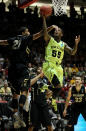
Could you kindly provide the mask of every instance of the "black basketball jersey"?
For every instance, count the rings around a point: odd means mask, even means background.
[[[29,36],[25,36],[19,35],[19,36],[8,39],[9,47],[9,49],[8,56],[11,64],[19,64],[17,63],[26,64],[28,62],[29,58],[28,58],[30,53],[30,49],[32,45],[32,36],[31,35]]]
[[[78,93],[75,87],[76,86],[73,86],[71,91],[72,97],[71,97],[73,102],[76,103],[80,104],[78,103],[84,103],[85,101],[85,87],[83,86],[81,86],[81,88],[79,92]]]

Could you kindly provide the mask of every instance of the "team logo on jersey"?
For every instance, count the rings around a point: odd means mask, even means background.
[[[60,46],[63,47],[64,46],[62,42]]]
[[[26,50],[26,52],[29,56],[30,52],[30,50],[27,45]]]

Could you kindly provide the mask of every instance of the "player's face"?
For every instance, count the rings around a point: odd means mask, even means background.
[[[42,67],[39,67],[37,70],[37,72],[38,74],[42,72]]]
[[[61,28],[57,27],[56,29],[55,27],[54,36],[62,37],[63,35]]]
[[[75,77],[75,85],[79,85],[82,84],[82,80],[81,77]]]
[[[30,34],[29,30],[27,28],[24,33],[23,31],[23,35],[29,36]]]

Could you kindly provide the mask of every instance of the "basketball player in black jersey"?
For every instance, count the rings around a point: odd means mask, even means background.
[[[63,112],[64,118],[66,116],[67,110],[69,103],[70,100],[72,99],[73,102],[71,106],[71,110],[69,114],[69,120],[68,125],[66,131],[74,131],[74,125],[78,124],[77,123],[78,118],[80,114],[80,112],[86,121],[86,105],[84,104],[86,104],[85,100],[86,94],[86,88],[83,84],[82,86],[82,78],[81,77],[77,75],[75,78],[75,86],[73,86],[73,87],[69,89],[68,96],[66,100],[65,107]]]
[[[13,103],[14,105],[13,106],[14,110],[19,109],[19,113],[16,115],[18,116],[23,113],[23,107],[25,103],[26,99],[26,96],[31,83],[30,80],[29,76],[28,67],[26,66],[28,62],[28,58],[30,51],[30,50],[33,45],[32,46],[32,41],[37,39],[42,36],[42,30],[39,32],[35,34],[31,35],[30,34],[30,33],[27,27],[23,27],[19,30],[21,31],[21,35],[19,35],[15,37],[11,38],[7,40],[0,40],[0,45],[3,45],[8,46],[9,50],[8,56],[10,63],[8,71],[8,78],[10,82],[11,83],[13,88],[11,89],[15,89],[13,91],[14,97],[13,95],[14,100],[13,98]],[[21,90],[21,94],[19,100],[19,106],[16,98],[16,95],[17,97],[20,93]],[[54,27],[55,26],[50,26],[50,27],[46,29],[49,31],[51,31]],[[20,127],[20,126],[21,125],[17,124],[13,127],[17,128]],[[25,124],[22,120],[21,124],[24,128],[25,126]],[[22,117],[22,116],[23,115],[19,116]]]

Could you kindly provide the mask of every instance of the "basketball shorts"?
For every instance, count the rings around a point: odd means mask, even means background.
[[[43,125],[44,126],[46,127],[51,125],[51,117],[49,112],[48,105],[47,105],[43,107],[41,106],[42,105],[35,102],[32,102],[31,105],[31,112],[30,113],[31,117],[31,121],[32,125],[36,127],[40,126],[41,122]]]
[[[82,104],[78,106],[79,105],[73,104],[71,105],[71,109],[69,113],[69,118],[68,125],[76,125],[78,120],[79,115],[82,114],[83,117],[86,121],[86,108],[85,104],[80,103]]]
[[[43,65],[43,70],[44,74],[52,84],[52,80],[54,76],[55,75],[58,79],[59,80],[61,87],[63,84],[63,67],[62,69],[61,65],[54,64],[50,62],[44,62]]]

